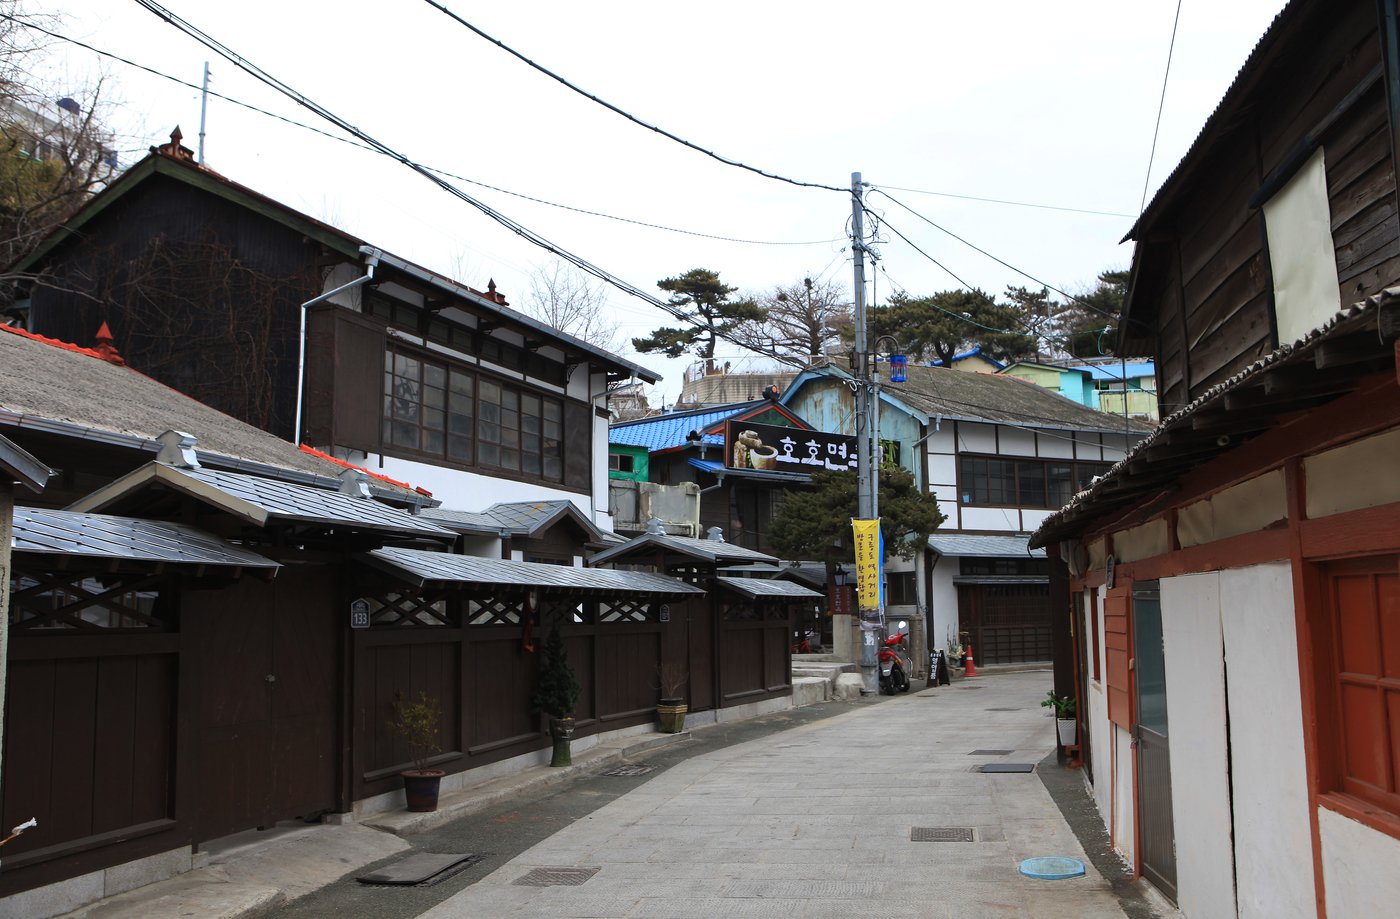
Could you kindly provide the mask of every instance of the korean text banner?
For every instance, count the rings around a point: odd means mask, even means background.
[[[861,611],[878,611],[880,601],[880,539],[879,520],[865,520],[852,518],[852,524],[854,536],[858,602]]]

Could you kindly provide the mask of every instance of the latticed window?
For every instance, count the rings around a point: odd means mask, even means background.
[[[173,626],[173,619],[162,600],[163,577],[107,575],[103,577],[61,578],[43,574],[22,574],[11,578],[10,627],[17,631],[108,630],[166,630]]]
[[[645,599],[627,598],[599,601],[598,608],[598,621],[603,623],[626,622],[646,622],[655,620],[654,605]]]
[[[519,625],[524,619],[524,597],[474,597],[467,600],[465,613],[467,624],[471,626],[504,626]]]
[[[366,597],[371,609],[371,627],[454,626],[458,623],[443,593],[438,592],[431,595],[388,593],[378,596]]]
[[[757,621],[761,618],[759,610],[751,599],[743,599],[723,603],[721,607],[721,617],[727,621]]]

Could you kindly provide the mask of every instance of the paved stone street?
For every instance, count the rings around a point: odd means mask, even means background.
[[[1017,873],[1020,860],[1042,854],[1088,859],[1039,776],[1030,774],[989,775],[974,770],[985,762],[1038,763],[1052,747],[1053,723],[1038,703],[1048,685],[1048,672],[999,673],[890,700],[678,762],[593,812],[574,820],[424,914],[432,919],[456,917],[876,917],[1124,917],[1114,887],[1089,864],[1086,878],[1036,882]],[[529,886],[518,883],[536,868],[597,869],[578,886]],[[914,827],[972,827],[974,842],[912,842]],[[1004,755],[970,755],[984,749],[1015,751]]]

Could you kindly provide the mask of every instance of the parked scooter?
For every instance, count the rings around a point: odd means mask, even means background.
[[[906,642],[907,635],[903,633],[885,639],[878,655],[879,675],[879,689],[882,694],[893,695],[898,692],[908,692],[910,688],[909,674],[911,669],[912,662]]]
[[[823,649],[820,633],[815,630],[804,630],[794,633],[791,649],[792,653],[800,654],[822,653]]]

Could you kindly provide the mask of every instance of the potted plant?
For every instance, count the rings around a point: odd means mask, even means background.
[[[439,740],[441,713],[436,701],[425,692],[420,692],[418,701],[406,701],[401,694],[397,694],[389,726],[392,732],[403,738],[413,765],[412,769],[402,771],[408,810],[418,812],[436,811],[441,778],[446,774],[443,770],[429,768],[429,760],[441,751]]]
[[[661,732],[675,734],[683,731],[688,707],[683,695],[688,679],[688,672],[684,664],[672,660],[658,664],[658,672],[661,696],[657,708],[658,718]]]
[[[1059,696],[1052,690],[1047,693],[1047,698],[1041,701],[1041,706],[1053,709],[1057,719],[1057,731],[1060,744],[1066,746],[1073,746],[1077,741],[1076,700],[1070,696]]]
[[[574,710],[582,689],[568,660],[566,647],[557,622],[551,628],[543,648],[543,657],[531,703],[534,708],[550,717],[550,732],[553,739],[552,768],[571,765],[571,741],[575,727]]]

